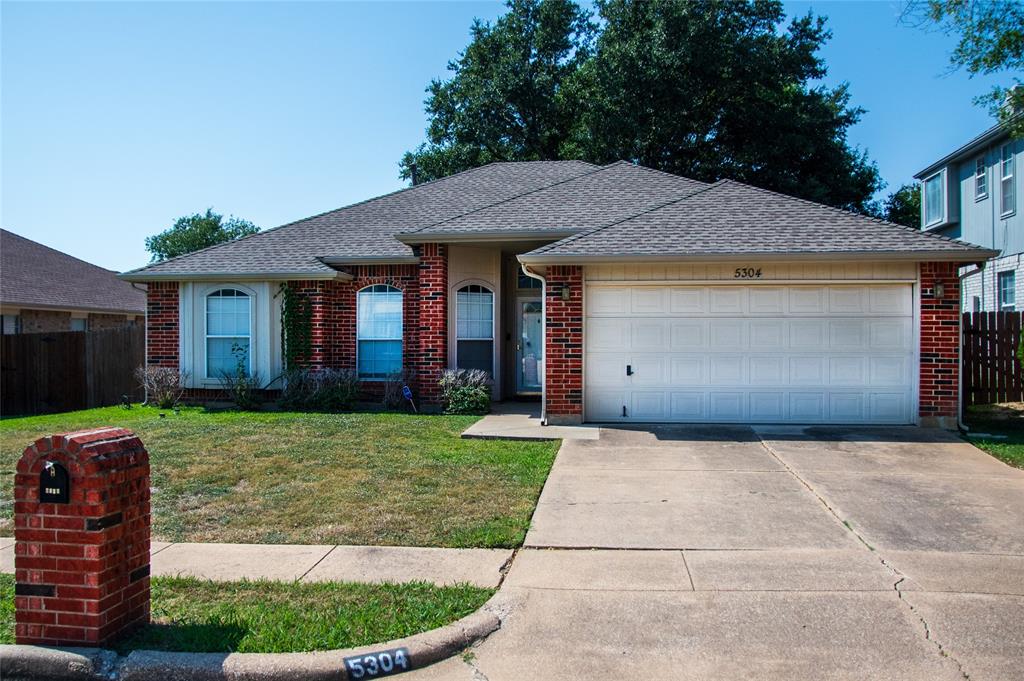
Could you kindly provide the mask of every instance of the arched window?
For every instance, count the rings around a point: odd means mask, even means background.
[[[372,285],[359,291],[357,299],[357,362],[359,377],[365,379],[383,379],[402,370],[403,306],[402,292],[393,286],[385,285]]]
[[[456,294],[456,366],[461,369],[480,369],[493,376],[494,329],[494,293],[484,286],[472,284],[461,287]]]
[[[251,373],[250,343],[251,339],[251,299],[249,295],[236,289],[220,289],[206,296],[206,378],[219,378],[226,373],[235,374],[240,367],[247,374]]]

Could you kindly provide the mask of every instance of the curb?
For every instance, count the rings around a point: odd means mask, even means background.
[[[401,639],[350,649],[303,653],[183,653],[139,650],[121,658],[112,651],[95,648],[55,648],[20,645],[0,645],[0,678],[9,681],[335,681],[352,679],[346,669],[345,658],[401,648],[408,649],[409,671],[422,668],[455,655],[499,629],[507,609],[498,593],[477,611],[448,625]],[[372,678],[369,673],[361,678]]]

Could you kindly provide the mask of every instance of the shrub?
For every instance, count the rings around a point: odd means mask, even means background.
[[[401,371],[388,375],[383,386],[382,404],[385,409],[394,410],[404,409],[408,402],[405,397],[403,391],[403,387],[412,384],[415,378],[415,371],[403,368]]]
[[[447,370],[443,373],[439,383],[442,393],[442,403],[446,414],[485,414],[490,411],[491,399],[491,379],[485,371],[474,370]]]
[[[176,368],[156,366],[140,366],[135,371],[135,376],[141,386],[145,391],[147,402],[155,404],[162,409],[169,409],[175,407],[185,390],[186,375],[181,373]]]
[[[257,391],[261,389],[261,380],[258,372],[248,373],[248,349],[237,344],[233,344],[231,352],[235,356],[237,361],[235,369],[222,371],[219,380],[228,397],[239,409],[248,411],[259,409],[260,401]]]
[[[336,411],[350,409],[358,396],[359,382],[357,373],[351,369],[318,369],[297,368],[285,373],[284,384],[280,400],[281,405],[289,409],[315,411]]]

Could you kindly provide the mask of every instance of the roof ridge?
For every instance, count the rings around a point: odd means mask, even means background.
[[[583,162],[595,168],[569,178],[556,181],[500,200],[433,223],[428,224],[411,231],[397,233],[404,235],[411,235],[467,216],[480,211],[486,210],[540,191],[543,191],[567,182],[597,174],[609,168],[609,166],[598,166]],[[511,161],[497,163],[521,163]],[[528,161],[531,163],[540,161]]]
[[[892,222],[884,219],[852,211],[767,189],[748,184],[731,179],[725,178],[717,183],[727,183],[790,200],[799,202],[845,215],[866,220],[887,226],[896,228],[925,237],[960,244],[967,243],[960,240]]]
[[[216,244],[194,251],[163,260],[149,263],[141,267],[126,271],[120,274],[133,274],[157,265],[161,265],[240,242],[255,237],[273,232],[336,212],[345,210],[430,185],[439,183],[455,177],[472,173],[500,162],[493,162],[482,166],[478,166],[456,173],[422,183],[401,188],[391,192],[359,201],[299,219],[232,240]]]
[[[682,202],[716,187],[722,184],[724,179],[711,184],[704,183],[704,187],[698,188],[682,197],[677,197],[651,206],[640,211],[588,230],[583,231],[537,249],[532,252],[541,253],[550,249],[594,234],[608,228],[671,205]]]

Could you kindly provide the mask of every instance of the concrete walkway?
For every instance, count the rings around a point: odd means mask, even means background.
[[[392,582],[423,581],[442,585],[465,583],[488,588],[496,588],[501,580],[501,571],[512,556],[512,550],[305,545],[220,544],[212,543],[170,543],[153,541],[151,546],[152,556],[151,570],[154,576],[188,576],[216,580],[265,579],[285,581],[321,581]],[[0,538],[0,572],[14,572],[14,541],[9,538]]]
[[[1024,678],[1024,475],[949,434],[912,428],[889,429],[669,427],[644,430],[605,428],[599,441],[565,441],[543,491],[529,533],[501,588],[508,612],[500,629],[465,655],[410,675],[419,681],[631,678],[661,680],[805,680],[1001,681]]]
[[[539,403],[502,402],[494,404],[491,413],[475,423],[462,433],[462,437],[469,439],[495,439],[528,441],[533,440],[597,440],[600,436],[600,427],[587,425],[575,426],[545,426],[541,424]]]

